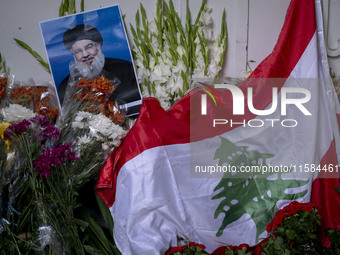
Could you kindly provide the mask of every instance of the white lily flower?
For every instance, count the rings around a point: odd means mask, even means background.
[[[170,108],[171,106],[171,104],[168,97],[166,98],[161,98],[160,101],[161,106],[166,110]]]
[[[206,5],[204,8],[200,18],[200,20],[203,24],[203,25],[207,26],[211,24],[212,24],[212,18],[211,14],[212,12],[212,8]]]
[[[195,68],[195,69],[193,73],[192,78],[197,79],[204,78],[205,76],[204,71],[204,67],[203,69],[201,68]]]
[[[205,70],[203,69],[205,69],[205,64],[204,59],[202,53],[198,54],[198,55],[195,62],[196,66],[196,68],[201,69]]]
[[[150,77],[150,81],[155,83],[157,87],[166,82],[167,80],[167,78],[163,77],[159,67],[157,65],[152,73],[151,73]]]
[[[157,34],[158,32],[156,24],[154,20],[153,19],[150,23],[149,21],[148,28],[150,33],[153,34]]]
[[[153,70],[155,67],[155,63],[156,63],[154,58],[151,58],[149,64],[150,70]]]
[[[159,44],[158,40],[154,37],[152,37],[152,41],[151,44],[154,50],[157,51],[159,46]]]
[[[170,90],[172,94],[177,93],[178,93],[178,92],[180,88],[183,92],[183,80],[181,76],[177,76],[175,80],[174,78],[174,84],[172,85]]]
[[[170,59],[172,59],[172,56],[171,56],[169,48],[170,48],[169,45],[165,45],[164,50],[165,56]]]
[[[211,78],[214,78],[218,73],[221,69],[222,68],[215,63],[211,63],[208,67],[208,69],[207,76]]]
[[[150,71],[144,67],[141,67],[137,69],[137,77],[139,82],[145,82],[143,81],[149,77]]]
[[[183,60],[178,60],[177,65],[172,69],[173,75],[178,76],[180,76],[182,71],[185,72],[187,71],[187,68],[184,63]]]
[[[165,52],[162,52],[161,54],[161,58],[160,58],[162,63],[166,65],[171,66],[173,65],[173,61],[171,56],[169,59],[169,55]]]
[[[164,86],[156,86],[156,97],[159,98],[167,98],[168,96],[168,92],[167,94],[166,87]]]
[[[213,35],[213,30],[210,28],[207,28],[203,29],[203,32],[206,40],[208,41],[212,41],[214,40]]]
[[[180,58],[183,58],[181,57],[185,54],[185,50],[183,46],[181,45],[179,45],[176,50],[177,50],[178,55],[179,53]]]
[[[205,11],[203,11],[201,15],[200,20],[203,24],[205,26],[210,26],[208,25],[212,24],[213,20],[212,22],[212,17],[210,13],[211,12]]]

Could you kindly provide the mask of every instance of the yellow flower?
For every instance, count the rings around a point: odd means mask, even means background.
[[[6,122],[7,123],[0,123],[0,137],[3,141],[4,137],[4,134],[6,130],[11,124]],[[5,140],[5,144],[7,145],[7,150],[9,150],[11,143],[7,140]]]

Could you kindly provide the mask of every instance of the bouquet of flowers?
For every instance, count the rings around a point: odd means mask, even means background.
[[[37,86],[31,81],[6,87],[6,94],[1,101],[0,148],[1,152],[0,163],[0,249],[5,251],[9,254],[28,253],[71,254],[96,254],[104,251],[109,254],[114,254],[116,249],[112,241],[108,241],[102,229],[80,202],[79,193],[83,186],[91,180],[95,180],[106,158],[125,136],[127,131],[121,125],[124,120],[124,116],[119,109],[108,100],[108,94],[114,90],[114,85],[103,77],[90,80],[85,78],[77,82],[76,91],[71,95],[72,101],[67,102],[62,106],[69,111],[61,118],[56,119],[59,114],[55,105],[56,95],[50,92],[47,86]]]
[[[62,111],[64,115],[68,115],[73,112],[76,107],[76,111],[83,111],[95,114],[101,114],[107,117],[115,124],[123,124],[125,117],[124,110],[120,109],[119,104],[111,100],[111,97],[113,93],[117,88],[121,81],[117,78],[110,80],[102,76],[91,77],[91,75],[86,75],[86,72],[81,75],[72,62],[70,65],[70,73],[71,73],[67,87],[62,107]]]
[[[84,88],[80,91],[79,91],[73,95],[73,99],[82,101],[80,108],[85,111],[94,113],[99,112],[110,119],[116,124],[120,124],[123,122],[124,118],[122,111],[119,110],[117,106],[113,101],[109,100],[110,96],[116,88],[117,85],[115,85],[103,76],[90,80],[84,77],[79,80],[78,84],[78,88]]]
[[[194,22],[192,24],[190,10],[187,11],[185,25],[183,26],[171,0],[168,3],[158,0],[156,10],[153,21],[148,21],[145,9],[141,3],[140,10],[136,14],[136,24],[135,28],[130,24],[134,42],[133,53],[136,66],[139,83],[144,96],[152,96],[158,98],[163,108],[167,109],[177,100],[185,94],[190,88],[191,79],[216,78],[222,68],[227,44],[227,28],[225,18],[225,12],[223,12],[221,24],[221,33],[214,39],[212,27],[212,19],[211,15],[212,9],[207,6],[205,0],[203,0],[200,9]]]
[[[17,122],[22,119],[26,117],[33,117],[32,114],[36,113],[44,116],[51,120],[52,123],[55,123],[59,114],[59,109],[58,104],[52,83],[46,83],[37,85],[32,79],[24,82],[9,84],[7,86],[6,92],[6,96],[3,101],[2,106],[2,116],[4,120]],[[19,118],[17,121],[12,118]],[[20,113],[25,114],[21,117]]]

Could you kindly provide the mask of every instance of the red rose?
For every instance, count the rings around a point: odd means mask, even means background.
[[[238,246],[240,247],[238,248],[242,249],[243,248],[247,248],[248,250],[249,246],[249,245],[245,243],[242,244]]]
[[[186,246],[181,246],[179,247],[173,247],[165,253],[167,254],[165,255],[171,255],[173,253],[178,252],[182,252],[183,250]]]

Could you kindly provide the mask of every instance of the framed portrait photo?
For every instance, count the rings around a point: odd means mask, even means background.
[[[61,106],[67,92],[67,86],[71,76],[76,72],[77,74],[90,79],[103,76],[110,80],[115,80],[118,85],[109,99],[119,102],[120,106],[126,110],[126,115],[130,116],[138,114],[142,101],[142,97],[137,78],[130,47],[119,7],[120,6],[117,5],[108,7],[41,22],[40,27],[46,50],[53,79]]]

